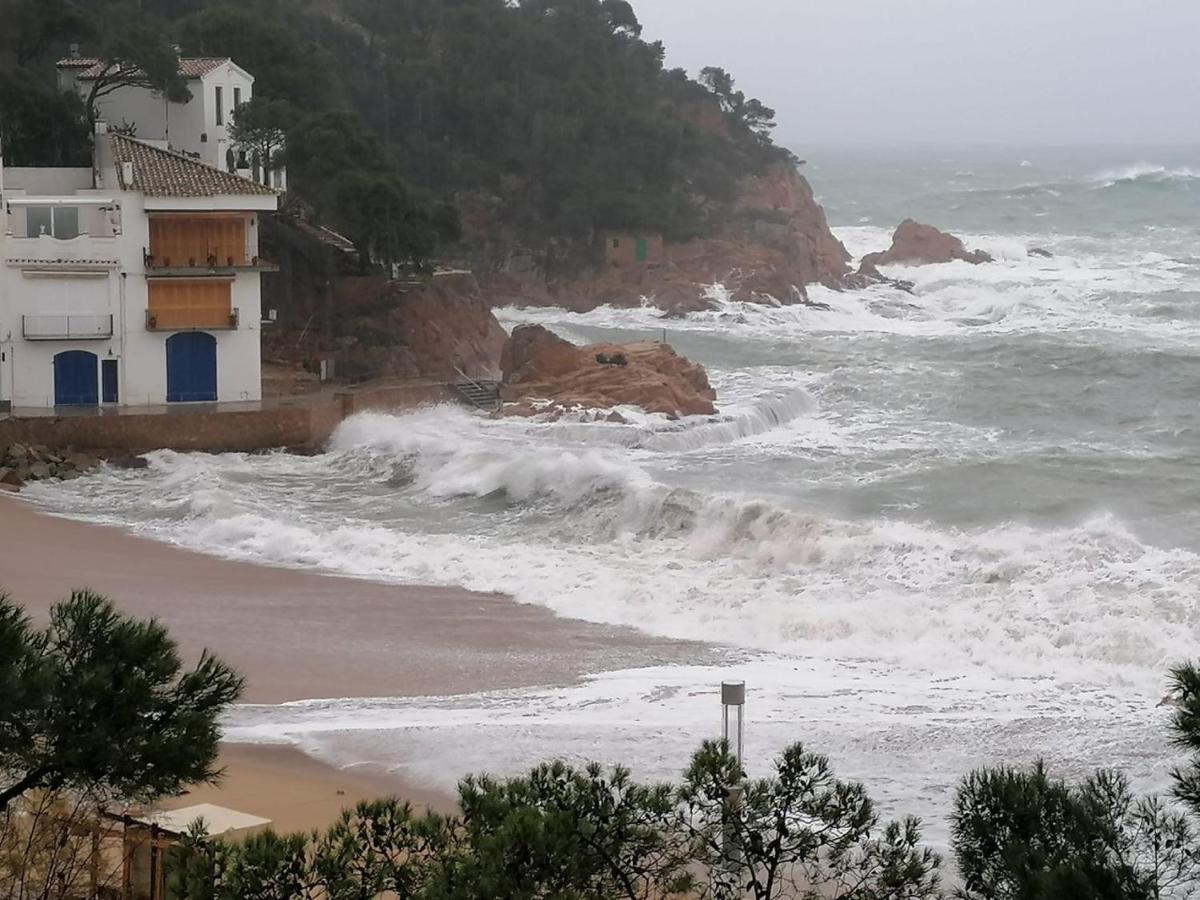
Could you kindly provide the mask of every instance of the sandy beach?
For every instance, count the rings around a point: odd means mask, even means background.
[[[559,618],[542,608],[519,604],[504,596],[445,588],[390,585],[303,571],[259,566],[202,555],[105,527],[46,515],[19,498],[0,494],[0,586],[37,619],[74,588],[88,587],[110,596],[124,612],[161,619],[190,658],[207,647],[246,675],[246,702],[273,703],[312,698],[439,695],[542,684],[568,683],[587,673],[696,658],[702,647],[652,638],[630,630]],[[383,772],[337,771],[287,748],[226,746],[221,760],[227,771],[220,788],[201,787],[169,805],[210,801],[270,817],[282,828],[318,827],[329,822],[341,808],[367,795],[397,793],[416,803],[445,807],[451,798]]]

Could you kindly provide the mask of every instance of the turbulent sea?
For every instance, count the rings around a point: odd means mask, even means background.
[[[996,257],[995,264],[892,268],[887,274],[916,283],[912,296],[884,286],[850,294],[811,289],[830,309],[740,306],[720,299],[713,311],[665,322],[654,309],[501,310],[505,326],[536,320],[579,342],[665,336],[679,351],[709,367],[721,415],[673,422],[628,412],[629,425],[489,420],[452,407],[401,416],[365,415],[345,422],[322,457],[154,454],[149,472],[118,472],[30,492],[45,505],[215,554],[380,579],[497,590],[570,616],[727,645],[727,666],[677,666],[599,674],[581,684],[443,698],[324,701],[239,709],[230,722],[231,739],[290,742],[337,763],[373,761],[443,783],[468,770],[515,771],[548,754],[626,762],[643,776],[674,776],[695,743],[717,730],[716,683],[731,675],[748,681],[747,749],[756,772],[782,744],[799,739],[831,755],[840,773],[862,779],[890,812],[923,814],[940,841],[952,785],[972,765],[1045,758],[1064,775],[1120,765],[1140,788],[1163,788],[1173,760],[1161,700],[1166,667],[1200,650],[1200,150],[815,151],[804,169],[851,254],[887,248],[893,227],[907,215],[952,231]]]

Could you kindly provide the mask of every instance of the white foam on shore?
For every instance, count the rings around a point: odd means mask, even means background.
[[[970,769],[987,764],[1029,764],[1035,752],[1064,774],[1077,776],[1097,766],[1124,767],[1139,788],[1161,789],[1171,760],[1159,751],[1167,714],[1136,697],[1092,688],[1064,688],[1047,679],[998,680],[983,673],[932,677],[870,664],[761,656],[717,666],[655,667],[602,673],[575,685],[521,689],[444,697],[337,699],[237,707],[226,721],[226,739],[244,742],[290,744],[340,766],[370,763],[449,791],[468,772],[514,775],[545,759],[547,752],[576,763],[591,760],[629,765],[644,780],[676,780],[699,741],[720,735],[720,710],[716,688],[722,679],[747,681],[746,758],[751,774],[766,774],[773,755],[796,740],[831,757],[839,776],[862,780],[888,813],[922,815],[934,843],[945,841],[945,817],[955,783]]]
[[[976,266],[961,261],[937,265],[885,267],[886,275],[913,283],[912,294],[883,285],[860,291],[837,292],[818,285],[809,286],[809,299],[830,309],[799,305],[775,306],[735,302],[718,285],[709,290],[712,308],[667,321],[654,306],[604,307],[582,314],[555,308],[505,308],[496,313],[507,327],[531,321],[567,331],[583,326],[644,332],[730,333],[745,341],[801,340],[808,335],[834,332],[890,334],[913,337],[944,337],[980,334],[1049,333],[1061,335],[1098,333],[1120,334],[1122,338],[1191,347],[1200,339],[1200,323],[1192,316],[1164,317],[1155,313],[1158,293],[1200,290],[1200,267],[1178,255],[1192,252],[1192,236],[1175,232],[1127,239],[1118,247],[1073,235],[962,234],[965,245],[990,252],[996,262]],[[890,246],[891,229],[874,226],[848,226],[834,229],[854,258]],[[1053,251],[1052,258],[1029,257],[1027,249],[1036,246]]]
[[[652,633],[832,659],[870,659],[923,671],[977,669],[1004,676],[1046,675],[1068,682],[1126,683],[1152,693],[1164,667],[1192,652],[1200,583],[1200,556],[1188,550],[1147,546],[1111,515],[1056,529],[1009,523],[968,530],[879,518],[845,521],[753,497],[670,486],[650,471],[658,455],[649,450],[533,443],[528,425],[482,420],[457,410],[435,409],[404,416],[362,415],[342,425],[326,457],[154,454],[149,474],[111,473],[67,486],[40,486],[32,496],[70,496],[76,514],[125,522],[145,533],[205,552],[276,565],[312,568],[389,581],[451,585],[505,593],[571,617],[640,628]]]

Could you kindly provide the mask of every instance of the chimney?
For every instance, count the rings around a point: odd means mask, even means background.
[[[101,120],[97,120],[95,124],[95,135],[104,135],[108,133],[108,126],[106,121]]]
[[[122,181],[125,188],[127,189],[132,187],[134,180],[134,167],[133,162],[129,161],[122,162]]]

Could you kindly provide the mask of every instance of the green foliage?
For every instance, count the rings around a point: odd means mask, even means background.
[[[1194,663],[1186,663],[1172,669],[1169,674],[1170,692],[1175,708],[1172,722],[1173,744],[1190,755],[1186,765],[1175,769],[1173,773],[1175,796],[1189,807],[1194,814],[1200,814],[1200,672]]]
[[[295,125],[300,115],[288,101],[256,97],[250,101],[242,104],[235,109],[229,132],[232,139],[239,147],[254,159],[256,166],[263,174],[278,169],[284,162],[283,156],[289,129]]]
[[[95,35],[93,21],[81,7],[69,0],[0,0],[0,22],[4,22],[4,29],[0,33],[0,53],[8,52],[18,68],[28,66],[43,56],[65,35],[75,35],[77,40]]]
[[[757,900],[806,896],[881,900],[885,898],[930,898],[938,895],[940,860],[929,850],[920,848],[920,823],[913,818],[880,827],[879,818],[862,785],[836,779],[826,757],[806,751],[800,743],[791,745],[777,758],[771,778],[749,779],[723,742],[705,742],[694,756],[679,792],[685,827],[691,839],[694,856],[706,864],[711,895],[719,899],[752,896]]]
[[[192,99],[186,78],[179,71],[179,59],[177,50],[162,30],[143,24],[130,24],[128,28],[115,32],[102,43],[98,55],[101,62],[92,80],[85,102],[89,124],[97,120],[97,104],[100,99],[124,87],[139,87],[158,92],[171,101],[181,103]]]
[[[988,769],[969,774],[957,792],[952,820],[954,852],[963,881],[962,896],[974,900],[1089,900],[1157,898],[1182,885],[1194,882],[1197,873],[1192,830],[1184,818],[1153,798],[1135,799],[1122,775],[1101,770],[1077,787],[1050,777],[1040,761],[1032,770]]]
[[[305,114],[285,122],[291,185],[332,227],[349,232],[381,262],[422,261],[462,232],[446,204],[487,209],[485,234],[471,233],[476,248],[503,258],[515,249],[555,250],[555,258],[585,259],[600,229],[653,230],[682,239],[714,230],[731,214],[739,180],[791,155],[770,142],[774,112],[738,90],[725,71],[707,68],[701,82],[663,66],[664,46],[643,40],[634,7],[622,0],[243,0],[0,0],[37,13],[17,16],[22,26],[9,37],[13,59],[47,61],[71,40],[106,63],[85,104],[90,126],[98,99],[130,83],[182,98],[187,88],[176,71],[172,40],[190,54],[229,56],[256,76],[256,99],[275,101]],[[381,192],[371,223],[359,203],[368,189]],[[16,130],[35,134],[40,154],[49,155],[44,129],[20,123]],[[334,185],[330,172],[348,177]]]
[[[219,734],[216,720],[241,692],[242,679],[223,663],[205,652],[195,667],[185,671],[174,641],[160,623],[121,616],[110,601],[89,591],[78,591],[52,609],[48,627],[35,632],[7,597],[0,596],[0,639],[6,652],[0,663],[0,683],[7,688],[0,700],[0,812],[13,799],[33,789],[67,790],[102,798],[148,800],[176,792],[185,785],[214,779]]]
[[[498,781],[485,777],[467,779],[461,786],[462,834],[458,852],[443,857],[425,896],[431,898],[534,898],[551,896],[566,898],[657,898],[681,892],[689,887],[686,848],[674,828],[675,804],[669,785],[644,786],[633,781],[626,770],[619,768],[606,772],[595,763],[580,771],[560,762],[541,765],[525,777]]]
[[[58,92],[47,86],[43,79],[35,78],[28,71],[0,69],[0,136],[5,164],[13,166],[86,166],[90,164],[88,144],[89,129],[83,104],[75,94]]]
[[[329,900],[357,900],[388,894],[400,900],[421,896],[433,860],[447,853],[457,840],[452,821],[432,813],[415,816],[410,805],[393,798],[361,802],[352,810],[344,811],[339,821],[317,840],[313,852],[313,879]]]

